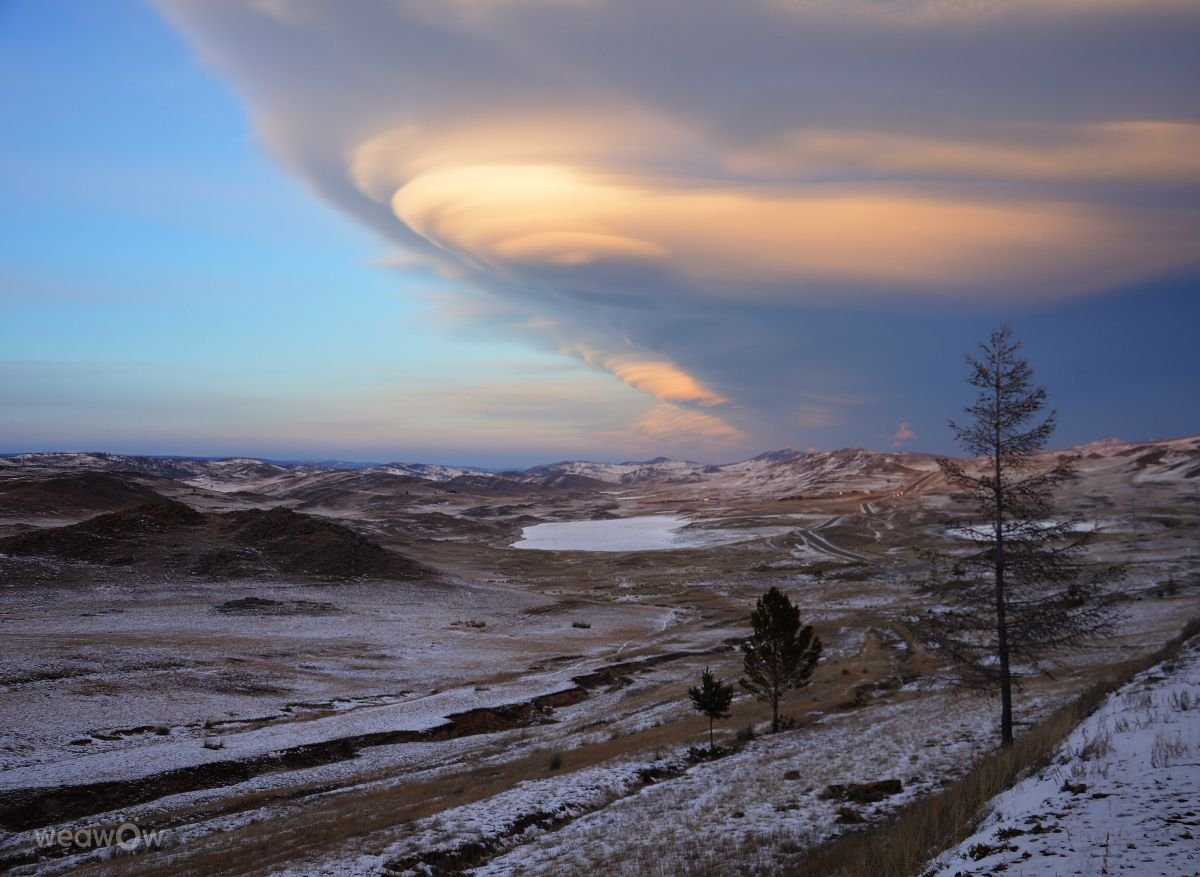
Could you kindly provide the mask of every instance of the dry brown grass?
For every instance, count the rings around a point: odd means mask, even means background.
[[[68,874],[158,875],[236,875],[259,874],[342,847],[348,841],[426,818],[442,811],[492,797],[525,780],[543,778],[554,772],[571,772],[620,759],[637,758],[652,759],[655,753],[705,736],[708,721],[697,715],[562,752],[552,751],[533,743],[527,756],[501,763],[452,771],[427,780],[329,791],[315,785],[280,791],[250,793],[223,801],[219,813],[249,812],[270,805],[277,808],[270,818],[156,854],[132,856],[112,863],[82,866]],[[358,778],[363,781],[396,779],[391,771]],[[203,810],[203,806],[174,811],[175,817]],[[287,800],[298,799],[292,807]]]
[[[511,787],[513,773],[523,771],[529,776],[545,775],[546,759],[543,752],[515,764],[492,766],[456,772],[425,781],[342,792],[304,803],[301,809],[280,808],[270,819],[258,822],[153,856],[140,855],[106,865],[86,866],[70,873],[128,875],[213,875],[260,874],[304,858],[308,854],[337,847],[354,838],[433,815],[446,808],[485,799]]]
[[[362,773],[350,789],[334,789],[320,782],[301,782],[286,788],[249,792],[206,804],[184,806],[161,814],[155,823],[185,825],[201,820],[271,808],[272,818],[188,842],[185,846],[99,865],[85,865],[69,873],[129,875],[234,875],[266,873],[273,868],[334,851],[351,841],[435,815],[444,810],[492,797],[525,780],[548,776],[552,753],[532,739],[528,755],[483,767],[452,770],[431,779],[403,782],[393,770]],[[701,716],[689,716],[564,751],[556,771],[571,772],[617,760],[640,759],[650,761],[659,753],[705,738],[708,722]],[[846,698],[854,686],[889,674],[889,655],[877,642],[868,642],[862,652],[825,669],[813,686],[785,699],[785,711],[803,721],[811,710],[827,710]],[[724,723],[727,733],[748,722],[761,727],[770,720],[769,706],[753,701],[740,702],[736,722]],[[725,656],[731,678],[736,675],[737,653]],[[849,677],[839,674],[843,667],[853,668]]]

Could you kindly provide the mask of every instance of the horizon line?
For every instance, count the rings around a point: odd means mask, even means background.
[[[802,455],[835,453],[856,450],[882,454],[907,454],[937,457],[950,456],[912,448],[891,448],[878,450],[864,446],[848,446],[823,450],[800,450],[788,447],[765,450],[747,457],[722,463],[709,463],[660,455],[642,460],[602,460],[565,457],[524,467],[485,465],[474,463],[450,463],[395,459],[389,460],[363,460],[329,456],[284,457],[232,454],[136,453],[95,449],[85,450],[44,450],[0,451],[0,460],[29,455],[100,455],[168,460],[228,461],[241,459],[272,464],[293,465],[332,463],[352,464],[356,469],[393,465],[424,466],[442,466],[448,468],[473,469],[496,472],[521,471],[563,463],[590,463],[598,465],[623,465],[646,464],[658,461],[693,463],[697,465],[731,465],[771,454],[793,452]],[[1110,435],[1063,447],[1048,447],[1043,450],[1048,453],[1056,453],[1100,442],[1116,442],[1126,444],[1146,444],[1179,441],[1200,437],[1200,435],[1181,435],[1126,439]]]

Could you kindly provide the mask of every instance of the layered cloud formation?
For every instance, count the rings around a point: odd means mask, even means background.
[[[330,202],[391,238],[403,252],[457,283],[459,312],[605,371],[657,401],[635,425],[648,437],[687,435],[720,448],[829,426],[866,401],[864,389],[809,370],[799,380],[791,341],[808,308],[1027,306],[1075,299],[1190,268],[1200,252],[1200,114],[1196,98],[1200,6],[1171,0],[744,0],[436,0],[363,0],[349,4],[308,0],[162,0],[163,8],[246,99],[261,137],[278,157]],[[904,423],[895,441],[913,437]]]

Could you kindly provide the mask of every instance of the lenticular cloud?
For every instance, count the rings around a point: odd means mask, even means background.
[[[163,0],[163,8],[246,100],[260,136],[279,158],[319,193],[485,304],[473,310],[499,330],[574,355],[659,400],[652,424],[680,423],[732,444],[770,417],[836,422],[838,405],[813,401],[823,388],[791,383],[785,325],[812,306],[962,307],[981,302],[1046,303],[1094,294],[1193,265],[1200,238],[1196,204],[1177,193],[1200,180],[1200,130],[1191,96],[1199,65],[1189,47],[1199,31],[1200,11],[1175,2],[903,3],[696,0],[650,3],[615,0],[380,0],[341,4],[294,0]],[[728,350],[739,342],[762,380],[748,387]]]

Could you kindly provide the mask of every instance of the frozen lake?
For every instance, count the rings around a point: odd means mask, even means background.
[[[752,539],[762,534],[756,531],[710,530],[680,531],[690,522],[687,518],[676,515],[652,515],[617,519],[538,524],[522,529],[522,539],[513,544],[514,548],[544,550],[610,552],[651,551],[693,548]]]

